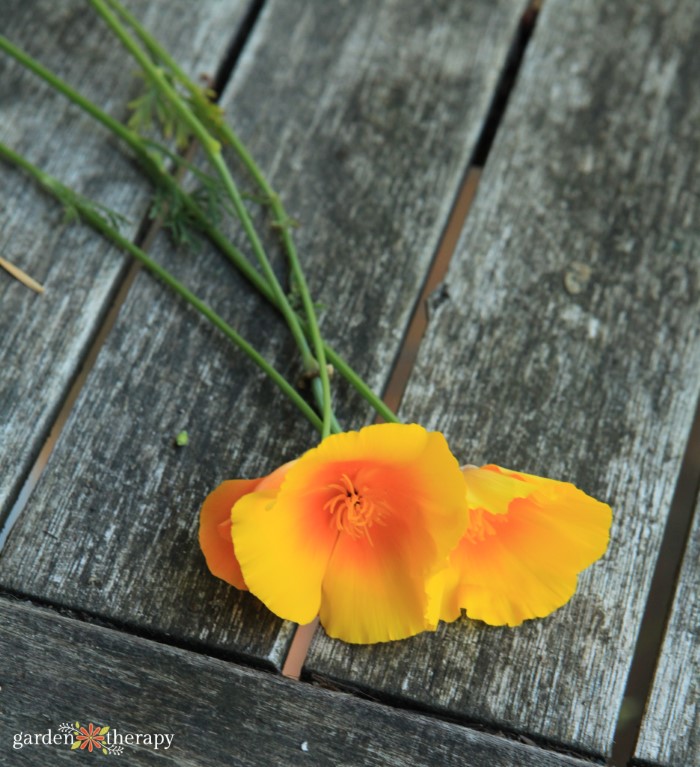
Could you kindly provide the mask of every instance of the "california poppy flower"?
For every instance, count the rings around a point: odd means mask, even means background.
[[[462,537],[467,523],[464,478],[442,435],[415,425],[382,424],[331,436],[296,460],[261,480],[236,480],[222,485],[206,499],[201,515],[200,540],[211,572],[235,585],[244,584],[278,616],[304,625],[318,615],[328,635],[359,644],[404,638],[435,627],[438,621],[427,618],[429,582]],[[231,547],[227,539],[227,509],[230,514]]]
[[[448,567],[437,576],[434,586],[443,588],[442,600],[434,603],[435,614],[445,620],[455,620],[463,607],[468,617],[481,620],[489,624],[516,626],[527,619],[544,617],[567,602],[575,592],[578,574],[603,555],[607,548],[612,514],[609,506],[592,498],[571,484],[514,472],[492,465],[479,468],[466,466],[463,470],[469,519],[466,532],[450,557]]]

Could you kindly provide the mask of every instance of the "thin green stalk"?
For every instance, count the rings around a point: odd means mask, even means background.
[[[106,113],[64,81],[2,35],[0,35],[0,49],[17,60],[25,67],[44,80],[57,91],[65,96],[91,116],[103,124],[131,147],[145,164],[151,173],[163,173],[164,169],[159,157],[146,149],[140,137],[134,132]]]
[[[42,171],[22,156],[0,143],[0,157],[21,168],[37,181],[41,187],[59,201],[67,202],[75,208],[83,220],[118,247],[127,252],[190,304],[215,326],[219,329],[255,363],[301,411],[316,429],[322,432],[324,423],[294,388],[259,352],[227,323],[218,314],[142,250],[125,238],[74,192],[56,179]]]
[[[0,34],[0,49],[13,57],[100,123],[128,145],[145,167],[148,174],[155,184],[167,187],[168,192],[182,202],[204,232],[209,233],[212,228],[204,212],[192,197],[181,189],[173,177],[166,171],[158,156],[147,149],[146,142],[135,132],[112,117],[26,53],[13,44]],[[227,256],[244,275],[269,300],[274,302],[273,294],[266,281],[253,267],[244,256],[219,230],[215,230],[216,234],[215,239],[217,246],[222,247],[225,242]]]
[[[235,209],[261,268],[272,289],[281,311],[302,353],[304,367],[307,372],[316,372],[318,365],[308,348],[306,338],[292,309],[277,279],[248,214],[239,191],[223,159],[219,142],[213,138],[184,102],[182,98],[170,84],[160,68],[156,66],[126,31],[119,20],[107,6],[104,0],[90,0],[91,4],[104,20],[130,54],[134,57],[150,80],[167,98],[180,119],[188,128],[201,145],[209,161],[219,177]]]
[[[321,336],[315,311],[304,273],[299,262],[294,243],[286,228],[281,231],[286,246],[293,278],[296,282],[302,301],[308,324],[309,333],[319,366],[319,374],[322,391],[322,418],[323,422],[322,439],[330,434],[333,415],[331,400],[330,384],[324,346]]]
[[[385,421],[393,423],[401,423],[401,421],[397,416],[365,382],[344,359],[344,358],[335,352],[332,347],[327,345],[326,350],[329,361],[333,366],[373,408]]]
[[[319,377],[314,377],[311,383],[312,392],[316,401],[319,406],[323,403],[323,391],[321,382]],[[334,413],[331,411],[330,422],[330,433],[339,433],[343,431]]]
[[[176,61],[162,45],[145,29],[134,15],[117,0],[106,0],[111,7],[132,29],[152,56],[168,67],[179,81],[190,93],[196,100],[202,97],[201,89],[189,78]]]
[[[278,306],[274,294],[267,281],[249,262],[241,252],[226,237],[223,233],[208,220],[204,212],[192,197],[181,189],[159,161],[160,157],[148,151],[142,138],[136,133],[112,117],[26,53],[0,35],[0,49],[13,57],[100,123],[127,144],[144,166],[148,174],[156,185],[166,186],[172,195],[177,195],[201,230],[226,257],[230,260],[249,282],[274,306]],[[326,343],[324,349],[327,357],[332,365],[385,420],[398,423],[399,419],[364,382],[342,357]],[[323,396],[318,386],[312,386],[318,404]],[[287,216],[280,206],[279,220]],[[306,331],[306,324],[300,319],[301,326]],[[332,429],[339,430],[336,420]],[[267,183],[261,175],[262,182]]]
[[[264,194],[268,198],[281,233],[282,238],[289,262],[293,279],[297,285],[308,324],[308,331],[318,366],[318,373],[322,386],[322,411],[324,427],[324,437],[330,433],[332,412],[330,386],[324,348],[314,306],[298,256],[294,242],[289,232],[288,217],[277,194],[273,191],[262,172],[232,129],[223,121],[215,127],[234,149]],[[190,93],[195,101],[202,103],[206,111],[208,103],[201,91],[189,78],[170,55],[142,26],[139,21],[116,0],[105,0],[122,17],[153,56],[170,69],[172,74]],[[215,157],[221,158],[220,151]],[[97,2],[101,4],[102,0],[92,0]]]

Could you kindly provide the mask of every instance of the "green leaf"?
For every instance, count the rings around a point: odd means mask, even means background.
[[[189,436],[187,431],[183,430],[177,434],[175,441],[178,447],[183,447],[188,445],[189,441]]]

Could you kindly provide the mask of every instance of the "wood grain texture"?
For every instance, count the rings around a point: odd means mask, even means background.
[[[287,201],[290,214],[302,222],[296,237],[316,298],[326,305],[322,322],[326,336],[338,347],[352,351],[352,363],[375,384],[383,384],[481,126],[518,21],[517,3],[484,1],[466,4],[385,2],[310,3],[282,1],[268,3],[223,102],[226,110]],[[262,475],[310,447],[317,437],[270,384],[221,338],[158,284],[144,274],[137,281],[75,409],[48,468],[0,559],[0,581],[8,588],[192,644],[279,665],[291,631],[248,594],[241,594],[209,575],[197,545],[197,514],[204,496],[224,478]],[[164,241],[155,252],[295,381],[300,371],[286,333],[273,313],[251,294],[216,253],[172,252]],[[338,400],[348,426],[368,421],[368,410],[340,386]],[[189,431],[190,446],[177,451],[171,441],[182,428]]]
[[[16,659],[0,670],[3,730],[0,742],[0,759],[4,764],[43,765],[74,765],[78,758],[68,745],[31,745],[13,749],[14,733],[56,733],[62,721],[108,725],[118,733],[165,733],[174,735],[169,749],[127,745],[117,759],[128,765],[166,765],[220,767],[294,767],[298,765],[362,767],[394,767],[438,764],[445,767],[584,767],[587,763],[486,734],[288,680],[61,617],[37,608],[0,601],[0,657]],[[53,646],[50,657],[45,652],[46,644]]]
[[[444,431],[461,463],[491,463],[574,482],[589,493],[611,503],[615,514],[611,546],[604,560],[585,573],[570,604],[552,616],[514,630],[463,620],[401,644],[356,649],[316,637],[305,673],[477,721],[495,723],[600,755],[609,753],[636,636],[700,387],[700,187],[699,97],[694,84],[700,67],[700,6],[692,0],[653,3],[547,0],[444,286],[432,298],[429,328],[401,410],[404,418]]]
[[[666,767],[683,767],[700,763],[700,504],[695,511],[694,525],[688,547],[685,553],[674,601],[674,606],[667,629],[660,659],[657,666],[653,688],[648,702],[636,751],[636,757],[644,763],[660,764]]]
[[[125,262],[108,244],[80,227],[63,225],[61,212],[54,203],[38,195],[25,176],[4,165],[0,169],[0,254],[43,284],[47,291],[40,297],[0,271],[0,520],[14,499],[32,464],[123,272]],[[122,232],[133,237],[146,209],[148,186],[93,121],[3,53],[0,57],[0,140],[67,184],[121,213],[128,221]],[[116,117],[126,117],[126,104],[138,93],[139,83],[134,77],[135,66],[123,66],[124,54],[94,13],[78,0],[23,2],[19,0],[3,0],[0,32]],[[186,0],[132,0],[127,5],[157,29],[164,41],[178,52],[183,66],[192,73],[214,72],[243,16],[249,0],[190,2]]]

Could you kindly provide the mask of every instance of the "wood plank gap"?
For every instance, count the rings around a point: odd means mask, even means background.
[[[485,122],[475,148],[472,162],[475,166],[483,168],[486,162],[499,127],[502,121],[522,64],[525,53],[535,28],[544,0],[532,0],[523,13],[520,23],[516,32],[513,44],[494,94]]]
[[[504,113],[529,41],[532,35],[543,0],[533,0],[524,12],[516,33],[515,38],[474,150],[472,162],[468,166],[422,289],[412,313],[407,330],[397,354],[382,399],[393,411],[397,413],[417,357],[419,348],[429,321],[428,301],[445,277],[477,190],[483,167]],[[299,679],[314,634],[318,628],[318,619],[312,623],[296,629],[281,673],[293,679]],[[382,423],[383,419],[378,416],[375,422]]]
[[[538,15],[544,0],[533,0],[524,11],[502,74],[498,83],[481,132],[476,143],[472,160],[467,168],[428,273],[410,318],[407,330],[398,351],[382,396],[383,401],[396,413],[415,364],[420,345],[429,321],[428,300],[439,287],[445,276],[462,230],[478,188],[481,172],[502,119],[528,44],[534,30]],[[318,627],[318,620],[311,624],[296,629],[282,672],[286,677],[299,679],[314,634]],[[376,423],[384,422],[381,417],[376,417]]]
[[[632,762],[640,732],[645,708],[652,691],[657,663],[659,658],[667,625],[670,618],[677,582],[684,553],[687,545],[695,508],[700,490],[700,404],[699,400],[683,458],[660,548],[646,604],[635,645],[626,688],[615,731],[614,743],[608,767],[625,767]]]
[[[498,129],[501,123],[528,45],[534,31],[538,16],[544,0],[532,0],[523,13],[479,137],[476,143],[472,159],[465,172],[464,178],[450,214],[423,288],[417,300],[404,338],[396,356],[389,379],[383,394],[383,400],[391,409],[397,412],[416,360],[419,348],[429,321],[428,300],[441,283],[445,276],[478,187],[481,169],[485,164]],[[381,423],[383,419],[376,418]]]
[[[282,675],[292,679],[299,680],[307,654],[315,633],[319,625],[319,619],[315,618],[311,623],[297,626],[281,671]]]
[[[112,328],[121,307],[140,268],[139,264],[133,262],[127,266],[125,274],[118,282],[118,286],[114,297],[110,303],[104,318],[98,326],[95,336],[88,348],[83,361],[62,403],[39,452],[8,514],[0,527],[0,550],[1,552],[14,525],[19,518],[31,494],[41,477],[57,441],[73,408],[75,402],[93,366],[105,340]]]
[[[225,87],[232,75],[235,67],[247,43],[253,32],[265,4],[265,0],[253,0],[245,16],[236,33],[233,37],[225,55],[222,60],[213,79],[212,86],[215,93],[215,100],[218,102]]]
[[[428,323],[428,298],[438,287],[444,278],[468,213],[477,191],[481,173],[479,168],[470,166],[465,175],[436,253],[410,320],[408,328],[398,352],[391,374],[383,395],[383,401],[396,412],[398,408],[416,359],[419,347]],[[282,670],[283,675],[299,680],[315,631],[319,626],[318,619],[311,623],[297,628]],[[376,422],[383,422],[381,418],[377,416]]]
[[[277,677],[281,675],[279,667],[273,662],[260,657],[231,649],[216,647],[194,640],[185,640],[165,632],[150,630],[137,623],[107,618],[94,612],[70,607],[48,598],[41,598],[23,593],[17,589],[2,587],[0,591],[0,601],[5,600],[26,606],[50,611],[56,615],[82,623],[87,627],[94,627],[111,630],[135,638],[150,641],[163,646],[198,654],[204,658],[209,657],[244,668],[265,672]]]
[[[429,321],[428,300],[443,280],[446,274],[460,234],[477,191],[481,173],[481,169],[471,166],[468,169],[449,217],[435,256],[409,322],[408,328],[397,354],[390,376],[383,395],[383,400],[393,411],[397,412],[417,357],[418,351]],[[378,416],[377,422],[383,422]]]
[[[448,709],[422,704],[418,701],[407,699],[358,685],[350,684],[343,680],[309,671],[303,669],[300,680],[329,691],[347,694],[400,711],[415,713],[438,721],[460,726],[469,731],[495,736],[507,741],[523,744],[540,749],[548,754],[555,754],[581,760],[591,764],[603,767],[604,763],[599,754],[568,748],[555,741],[532,735],[527,735],[503,725],[497,726],[490,722],[458,715]]]

